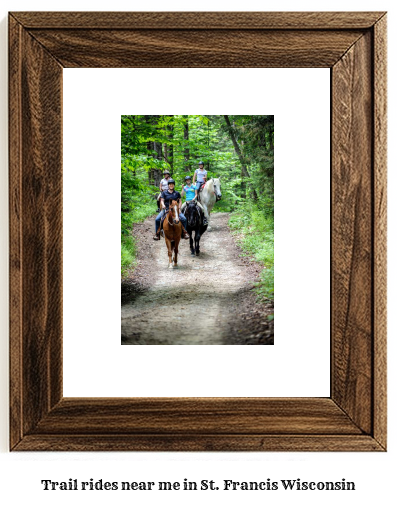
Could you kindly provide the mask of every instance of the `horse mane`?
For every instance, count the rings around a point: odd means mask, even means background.
[[[209,191],[213,191],[214,183],[214,179],[212,178],[207,181],[206,186],[208,185],[208,187],[207,187]]]
[[[175,200],[171,200],[171,202],[170,202],[168,211],[166,212],[167,216],[170,213],[173,218],[173,209],[176,204],[177,206],[177,201]]]
[[[189,201],[191,202],[187,203],[185,210],[185,215],[190,214],[191,211],[196,210],[198,213],[199,211],[197,205],[194,201]]]

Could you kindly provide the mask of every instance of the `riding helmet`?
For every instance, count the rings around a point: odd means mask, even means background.
[[[198,165],[204,165],[204,162],[202,161],[200,161]]]
[[[170,171],[166,170],[165,170],[163,174],[165,175],[166,174],[170,174]]]
[[[185,182],[186,181],[190,179],[191,180],[192,179],[191,176],[186,176],[185,178]]]
[[[173,183],[174,184],[175,184],[175,180],[171,178],[168,180],[168,185]]]

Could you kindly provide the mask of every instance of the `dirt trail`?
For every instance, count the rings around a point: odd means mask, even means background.
[[[240,257],[240,252],[233,239],[227,226],[228,213],[216,213],[211,216],[211,230],[203,235],[200,245],[201,251],[200,256],[190,256],[189,241],[181,240],[177,268],[169,270],[167,251],[164,240],[156,242],[152,240],[153,230],[153,218],[135,227],[134,232],[138,239],[138,266],[131,278],[124,283],[123,290],[130,288],[130,295],[123,298],[121,313],[121,324],[122,344],[153,345],[163,344],[186,345],[265,344],[273,344],[273,325],[266,317],[274,312],[271,305],[264,306],[255,302],[255,296],[251,290],[260,270],[260,266],[245,258]]]

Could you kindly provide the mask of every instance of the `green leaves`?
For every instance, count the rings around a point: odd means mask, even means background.
[[[159,175],[167,168],[176,182],[176,189],[180,191],[188,170],[192,177],[199,161],[203,160],[209,177],[221,177],[222,191],[222,200],[216,204],[214,211],[239,211],[231,218],[231,222],[244,229],[246,251],[257,256],[258,260],[270,266],[270,253],[258,247],[257,241],[253,238],[257,233],[270,244],[273,216],[274,117],[270,115],[228,115],[232,130],[241,152],[242,158],[237,155],[223,116],[217,115],[121,115],[121,224],[122,238],[130,237],[132,225],[155,211],[154,195],[158,192]],[[188,121],[188,137],[184,135],[186,122]],[[254,208],[251,199],[254,194],[254,189],[256,198]],[[246,172],[242,170],[241,159],[246,165]],[[149,180],[155,182],[157,186],[149,185]],[[267,225],[262,224],[263,216]],[[265,292],[270,293],[270,285]]]
[[[274,299],[274,224],[273,213],[269,213],[261,207],[258,203],[248,199],[240,203],[236,212],[232,213],[229,222],[230,229],[237,234],[239,244],[246,255],[251,255],[265,267],[260,276],[260,281],[255,284],[255,290],[259,298],[264,299]]]

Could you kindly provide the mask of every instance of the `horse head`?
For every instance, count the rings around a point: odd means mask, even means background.
[[[171,218],[171,222],[169,223],[173,223],[178,224],[179,222],[178,206],[178,202],[174,200],[172,200],[169,206],[169,210],[168,214],[169,222]]]
[[[199,215],[196,203],[194,202],[188,202],[186,208],[185,213],[187,221],[189,227],[194,228],[196,225]]]
[[[216,201],[222,200],[221,199],[222,196],[221,191],[221,185],[220,178],[214,178],[213,180],[214,192],[216,197]]]

